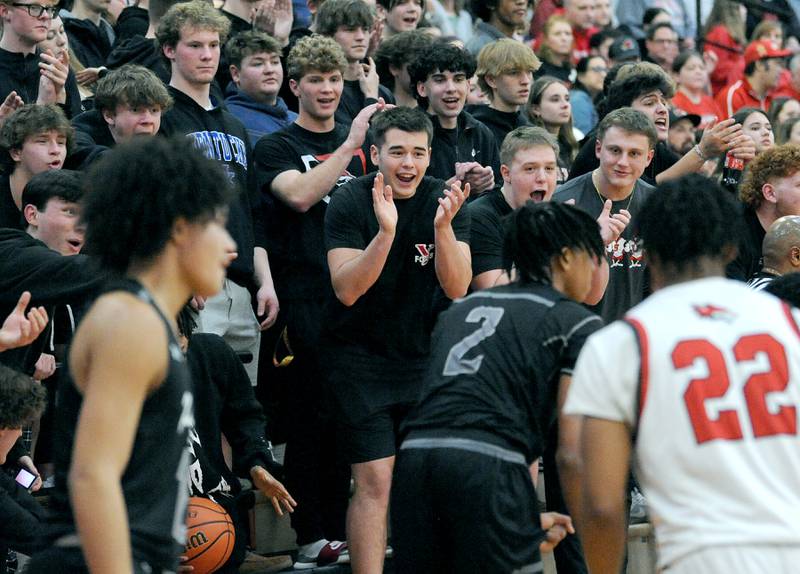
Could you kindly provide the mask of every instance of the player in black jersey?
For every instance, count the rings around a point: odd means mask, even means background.
[[[541,572],[539,548],[548,549],[573,530],[569,517],[555,513],[539,514],[529,466],[537,460],[571,378],[572,367],[587,336],[602,326],[602,321],[579,304],[590,291],[593,270],[604,254],[598,224],[586,214],[566,205],[528,202],[510,216],[505,241],[509,272],[513,261],[517,280],[511,284],[473,293],[455,304],[440,317],[433,338],[430,367],[420,401],[401,427],[404,437],[395,465],[392,493],[392,536],[397,572]]]
[[[48,534],[52,547],[32,560],[29,572],[112,572],[116,574],[176,571],[184,542],[188,468],[187,431],[193,424],[192,395],[188,369],[175,336],[175,316],[193,293],[208,297],[219,291],[237,247],[225,229],[225,207],[232,196],[227,177],[219,165],[201,156],[187,141],[149,138],[114,148],[92,170],[84,200],[87,247],[105,267],[119,275],[119,281],[94,303],[77,330],[68,358],[69,379],[59,387],[56,441],[56,488],[52,499],[54,514]]]

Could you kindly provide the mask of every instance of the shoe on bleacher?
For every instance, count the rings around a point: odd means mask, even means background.
[[[631,506],[629,524],[641,524],[649,521],[646,498],[637,487],[634,487],[631,493]]]
[[[294,565],[294,569],[298,570],[311,569],[327,565],[339,563],[350,563],[349,553],[346,542],[338,541],[331,541],[324,544],[316,555],[308,554],[300,551]]]

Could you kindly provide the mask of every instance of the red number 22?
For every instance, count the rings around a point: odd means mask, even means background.
[[[705,360],[708,368],[708,376],[701,379],[693,379],[686,388],[684,398],[698,444],[713,440],[738,440],[743,438],[739,416],[735,410],[721,410],[715,420],[709,417],[704,404],[707,399],[720,398],[726,394],[730,385],[728,370],[722,352],[708,340],[694,339],[679,342],[671,354],[675,369],[687,368],[699,359]],[[770,370],[752,374],[745,383],[743,391],[753,432],[755,438],[797,433],[797,415],[795,406],[780,406],[774,414],[767,408],[767,394],[785,391],[789,381],[788,365],[785,350],[779,341],[766,333],[743,336],[733,347],[734,358],[740,363],[754,360],[759,353],[765,354],[770,365]]]

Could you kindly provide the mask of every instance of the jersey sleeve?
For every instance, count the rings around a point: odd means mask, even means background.
[[[587,416],[631,424],[634,420],[640,360],[636,339],[631,327],[618,321],[590,336],[583,347],[576,364],[564,409],[565,414]]]
[[[362,219],[370,215],[374,218],[374,214],[365,213],[356,199],[358,193],[366,193],[358,180],[353,180],[346,184],[332,196],[325,215],[325,244],[328,251],[338,248],[347,248],[365,250],[370,239],[366,239],[361,231],[365,227]]]

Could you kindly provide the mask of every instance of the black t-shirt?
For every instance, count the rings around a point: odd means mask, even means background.
[[[318,299],[320,295],[331,292],[324,237],[324,225],[325,211],[335,191],[349,181],[367,173],[367,159],[363,148],[354,154],[347,168],[340,176],[335,186],[327,196],[303,214],[290,208],[271,192],[272,181],[282,172],[293,170],[306,173],[321,163],[343,144],[349,133],[349,127],[338,124],[332,132],[322,133],[311,132],[293,123],[285,128],[262,138],[255,147],[254,155],[259,189],[267,202],[267,241],[271,267],[280,299]]]
[[[12,196],[10,187],[9,176],[5,174],[0,174],[0,228],[9,228],[22,230],[26,230],[26,224],[22,213],[18,208]]]
[[[487,105],[474,105],[467,107],[467,111],[472,114],[473,117],[481,122],[492,131],[497,146],[499,150],[506,135],[518,127],[530,125],[530,123],[522,111],[516,112],[503,112],[492,108]]]
[[[376,99],[366,98],[363,93],[357,80],[343,80],[343,91],[335,115],[336,123],[351,124],[354,119],[363,108],[378,101]],[[379,85],[379,97],[383,98],[387,104],[394,104],[395,100],[392,92],[382,85]]]
[[[571,375],[579,352],[588,336],[603,325],[600,318],[547,285],[516,283],[474,293],[453,305],[440,316],[433,335],[430,365],[419,404],[405,421],[402,432],[479,438],[524,453],[529,464],[541,455],[548,430],[555,419],[559,375]]]
[[[471,219],[470,242],[473,276],[492,270],[503,269],[503,228],[502,219],[513,210],[507,202],[500,189],[496,189],[482,195],[468,206]]]
[[[383,358],[401,361],[410,365],[423,362],[429,353],[431,332],[433,327],[436,293],[440,288],[434,265],[434,219],[445,185],[443,181],[425,176],[412,198],[394,200],[399,216],[394,240],[381,274],[375,284],[351,306],[347,307],[336,300],[332,302],[328,331],[338,346],[348,347]],[[339,190],[332,199],[325,217],[325,236],[327,249],[345,248],[365,250],[380,229],[374,213],[372,197],[373,176],[365,176],[351,182]],[[469,213],[462,207],[453,219],[452,228],[458,241],[469,243]]]
[[[595,133],[590,133],[572,163],[569,173],[569,179],[571,180],[590,172],[599,167],[599,160],[596,155],[596,137]],[[667,170],[681,158],[669,149],[664,142],[657,142],[653,159],[640,178],[652,186],[657,185],[656,180],[657,175]]]
[[[163,381],[144,400],[131,452],[121,479],[121,486],[127,512],[132,552],[135,559],[145,561],[164,570],[176,571],[179,556],[184,549],[184,520],[188,494],[187,484],[189,455],[187,440],[189,428],[194,424],[192,386],[189,370],[178,343],[167,320],[163,316],[147,291],[134,281],[124,281],[113,289],[132,293],[152,306],[162,319],[169,344],[163,349],[168,358],[168,367]],[[83,396],[70,377],[59,386],[55,441],[55,487],[51,502],[52,515],[49,535],[51,543],[63,536],[76,532],[67,481]]]
[[[743,213],[744,229],[739,241],[737,258],[726,267],[726,275],[729,278],[747,282],[762,268],[763,262],[762,250],[763,242],[766,232],[753,209],[746,207]]]
[[[613,202],[612,213],[616,213],[625,208],[631,213],[631,221],[618,239],[606,247],[609,269],[609,282],[602,300],[591,308],[608,323],[621,318],[630,308],[642,301],[649,291],[649,285],[645,261],[643,257],[643,247],[639,231],[638,214],[646,200],[656,189],[639,179],[631,195],[622,200]],[[590,173],[568,182],[558,187],[553,199],[562,203],[574,198],[575,205],[588,213],[594,218],[600,217],[605,201],[600,196],[592,181],[592,174]]]

